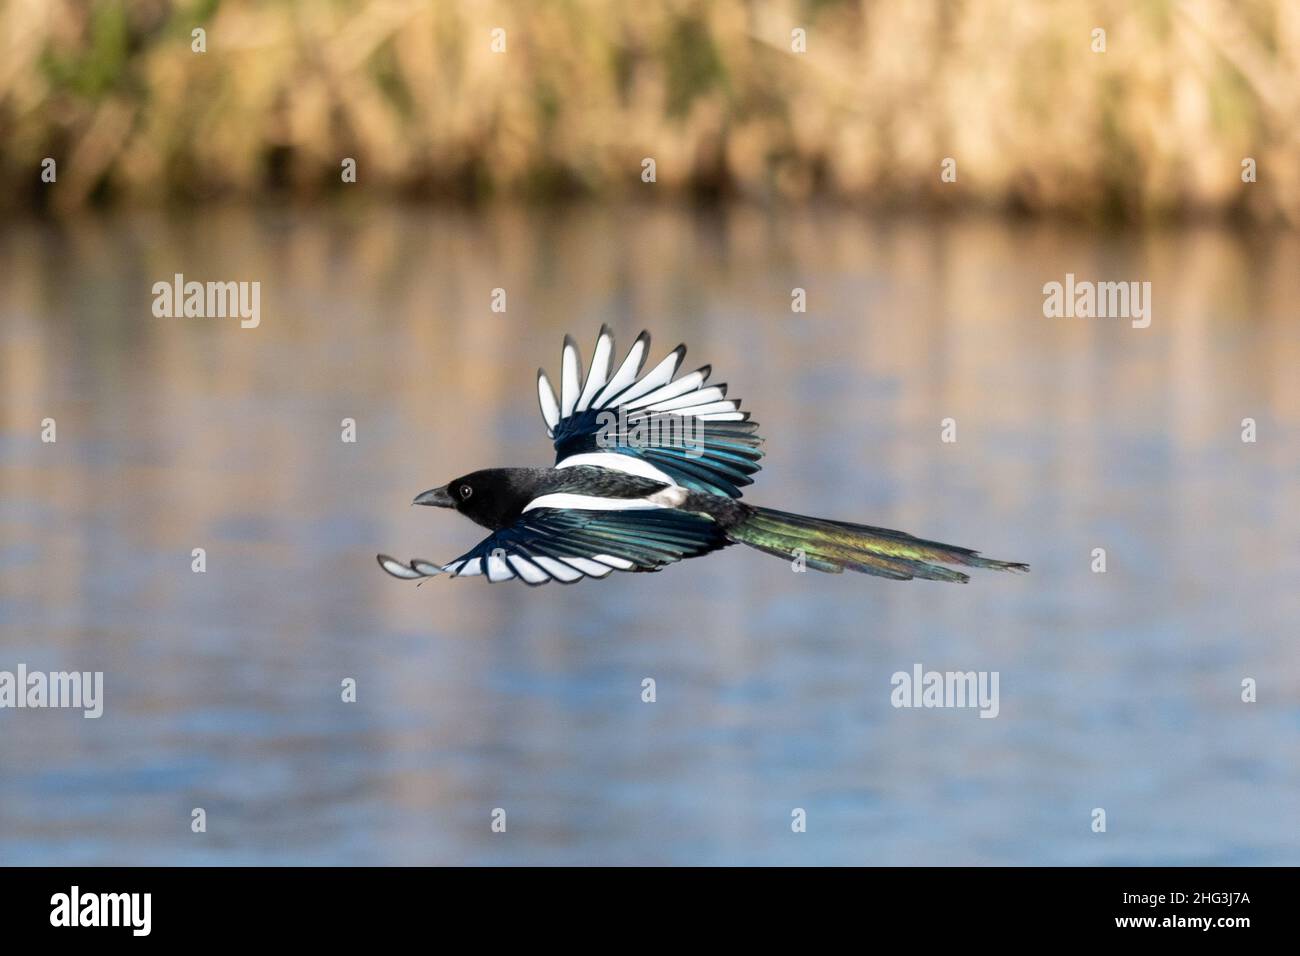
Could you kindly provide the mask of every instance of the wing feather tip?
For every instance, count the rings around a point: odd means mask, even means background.
[[[402,562],[388,555],[382,553],[377,555],[377,561],[382,570],[391,576],[403,580],[411,580],[429,576],[423,574],[410,565]]]

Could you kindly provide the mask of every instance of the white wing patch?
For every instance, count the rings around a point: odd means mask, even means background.
[[[546,556],[538,556],[534,558],[536,563],[551,575],[555,579],[565,583],[572,583],[584,577],[583,573],[574,567],[558,559]]]
[[[576,407],[577,412],[585,411],[590,405],[596,394],[607,383],[613,352],[613,336],[606,327],[601,329],[593,355],[591,367]]]
[[[575,556],[562,558],[566,562],[590,577],[603,578],[614,570],[612,566],[593,559]]]
[[[495,582],[508,580],[514,576],[514,574],[507,563],[504,557],[493,553],[486,558],[488,580]]]
[[[725,397],[725,392],[722,388],[714,386],[695,390],[683,395],[655,402],[646,406],[647,411],[674,411],[678,409],[690,408],[698,404],[712,403]]]
[[[612,409],[640,410],[642,414],[670,412],[683,417],[695,417],[702,421],[746,421],[748,416],[739,410],[739,401],[726,399],[726,386],[703,387],[712,371],[708,365],[674,380],[686,352],[685,346],[679,346],[644,375],[639,375],[648,355],[650,340],[648,332],[641,333],[616,371],[610,376],[614,344],[612,333],[602,325],[585,382],[579,387],[581,361],[578,349],[572,338],[566,336],[562,352],[559,399],[542,369],[538,374],[539,403],[549,436],[553,437],[558,424],[569,417],[589,410]]]
[[[633,570],[636,563],[621,557],[609,555],[550,557],[552,556],[511,554],[503,552],[482,558],[473,558],[463,562],[454,562],[440,567],[429,562],[417,559],[405,564],[387,555],[378,555],[379,565],[391,576],[404,580],[421,580],[444,574],[454,577],[485,576],[492,584],[519,578],[529,585],[538,586],[554,580],[567,584],[576,582],[585,577],[603,578],[615,570]]]
[[[597,409],[607,407],[609,400],[617,396],[635,381],[644,363],[649,343],[649,334],[643,331],[637,338],[624,361],[614,376],[600,392],[590,407]]]
[[[506,558],[510,566],[527,584],[544,584],[548,579],[546,572],[539,568],[526,558],[518,555],[510,555]]]
[[[395,577],[407,580],[418,579],[423,577],[432,576],[415,569],[413,562],[408,566],[386,555],[379,555],[378,560],[380,565],[386,572]]]
[[[541,412],[547,427],[548,435],[552,435],[555,427],[561,419],[560,407],[551,384],[544,371],[539,368],[537,383]]]
[[[568,417],[573,414],[579,398],[580,361],[577,346],[571,337],[566,336],[562,351],[561,392],[560,401],[561,417]]]
[[[611,401],[617,401],[617,405],[627,405],[632,401],[668,384],[671,380],[685,354],[685,346],[679,346],[656,366],[620,394],[611,397]]]
[[[711,372],[711,366],[706,366],[696,371],[688,374],[666,385],[652,393],[648,394],[626,404],[627,408],[632,409],[639,408],[686,394],[700,388]]]
[[[564,493],[553,493],[538,497],[524,507],[523,512],[544,508],[578,510],[618,511],[653,508],[672,507],[651,498],[612,498]]]

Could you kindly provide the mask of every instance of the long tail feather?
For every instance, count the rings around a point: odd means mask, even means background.
[[[755,508],[749,516],[731,528],[729,534],[735,540],[765,552],[790,559],[802,555],[807,565],[817,570],[837,573],[845,569],[898,580],[917,578],[964,583],[970,579],[966,574],[941,565],[950,565],[1021,572],[1030,570],[1027,564],[985,558],[972,550],[914,537],[898,531],[800,515],[764,508]]]

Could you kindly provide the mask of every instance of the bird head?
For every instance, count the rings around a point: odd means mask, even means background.
[[[454,509],[482,526],[496,529],[502,527],[516,515],[521,505],[508,469],[485,469],[457,478],[442,486],[425,491],[415,497],[412,504]]]

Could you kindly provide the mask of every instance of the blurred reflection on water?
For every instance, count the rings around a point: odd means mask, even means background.
[[[712,217],[669,211],[509,213],[367,210],[313,214],[221,212],[184,220],[141,214],[60,226],[12,224],[0,233],[0,668],[105,670],[106,714],[97,722],[68,711],[0,711],[0,863],[1300,863],[1300,667],[1297,662],[1300,423],[1300,241],[1197,229],[1132,237],[1001,223],[884,224],[830,211],[776,219],[748,210]],[[564,331],[588,344],[604,320],[627,342],[643,326],[654,332],[656,357],[685,340],[762,422],[769,455],[749,500],[907,529],[1034,564],[1030,577],[981,574],[967,587],[794,573],[775,559],[734,550],[661,573],[544,589],[437,580],[417,589],[382,576],[374,552],[448,560],[480,537],[463,518],[407,507],[413,493],[480,466],[550,461],[534,398],[536,365],[556,366]],[[1001,672],[1001,715],[892,709],[889,676],[914,665]],[[1041,286],[1070,272],[1081,278],[1152,281],[1155,321],[1142,331],[1122,320],[1044,319]],[[244,331],[235,319],[154,319],[150,286],[179,272],[188,278],[262,281],[262,326]],[[1109,833],[1090,833],[1091,808],[1106,808]],[[1242,678],[1259,681],[1259,703],[1240,703]],[[208,833],[190,833],[191,808],[207,809]],[[807,809],[808,833],[791,833],[791,808]],[[358,680],[358,703],[339,702],[343,678]],[[44,417],[57,419],[57,444],[39,442]],[[808,313],[791,313],[792,288],[807,289]],[[508,833],[490,833],[494,807],[507,809]],[[342,418],[357,420],[357,444],[340,442]],[[641,703],[642,678],[657,680],[658,703]],[[939,442],[942,419],[956,419],[958,442]],[[207,573],[190,573],[194,547],[207,549]],[[1257,420],[1258,443],[1239,440],[1244,417]],[[1108,550],[1108,574],[1089,571],[1097,547]],[[508,312],[490,311],[492,289],[507,290]]]

